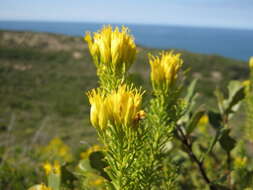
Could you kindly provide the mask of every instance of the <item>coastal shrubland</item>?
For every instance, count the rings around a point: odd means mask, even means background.
[[[251,132],[252,76],[247,63],[213,55],[201,55],[178,50],[165,50],[149,49],[135,45],[133,38],[127,28],[115,29],[108,26],[95,34],[86,34],[87,45],[82,38],[40,33],[0,31],[0,58],[1,62],[0,69],[1,124],[0,129],[1,142],[0,161],[0,189],[62,189],[200,189],[252,189],[252,172]]]

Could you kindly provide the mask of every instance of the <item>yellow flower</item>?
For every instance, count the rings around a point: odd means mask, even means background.
[[[47,157],[48,159],[49,155],[52,160],[58,160],[62,162],[68,162],[72,160],[73,158],[73,156],[71,152],[70,147],[63,142],[60,138],[56,137],[52,139],[47,146],[43,147],[41,152],[46,159]]]
[[[43,167],[47,176],[48,175],[51,173],[52,169],[52,165],[48,162],[47,161],[44,165],[43,163]]]
[[[106,107],[105,103],[105,92],[101,90],[97,90],[93,89],[87,93],[89,99],[90,105],[91,103],[90,117],[91,123],[95,128],[99,128],[99,126],[102,130],[105,126],[106,128],[107,123],[105,122],[107,122],[105,118],[106,118],[107,112],[105,111]]]
[[[160,88],[158,89],[163,90],[168,89],[174,85],[178,77],[180,68],[181,68],[183,64],[183,60],[180,58],[181,54],[175,54],[171,51],[172,52],[164,52],[160,53],[160,56],[157,56],[149,55],[149,61],[151,68],[151,79],[153,86],[155,89]]]
[[[46,186],[47,185],[41,184],[37,185],[36,185],[28,189],[29,190],[53,190],[51,188]]]
[[[43,167],[45,171],[46,175],[50,175],[48,174],[53,173],[59,175],[61,172],[61,167],[58,161],[55,161],[53,165],[51,163],[47,162],[44,164],[43,163]]]
[[[249,61],[249,66],[252,71],[253,68],[253,57],[251,57]]]
[[[58,161],[55,161],[53,167],[53,173],[59,175],[60,175],[61,171],[61,167]]]
[[[141,105],[143,93],[140,92],[136,89],[127,88],[127,86],[123,85],[106,96],[104,95],[105,93],[101,90],[93,90],[87,93],[91,106],[91,117],[90,115],[92,125],[97,128],[102,129],[106,128],[109,122],[114,125],[123,125],[127,126],[131,125],[131,126],[135,125],[136,117],[141,114],[142,118],[144,115],[143,111],[139,113]]]
[[[104,26],[101,31],[95,32],[93,36],[88,32],[84,38],[87,43],[91,54],[97,66],[104,69],[105,68],[110,69],[114,72],[118,72],[124,70],[128,70],[132,64],[134,60],[136,53],[136,46],[134,42],[134,38],[129,34],[129,29],[123,26],[120,31],[117,26],[114,31],[110,25],[108,26]]]
[[[201,132],[203,134],[207,133],[208,128],[207,127],[208,122],[209,124],[209,120],[208,115],[204,114],[206,115],[203,115],[200,119],[198,123],[198,128],[199,132]]]
[[[207,115],[203,115],[200,119],[198,124],[201,125],[207,125],[209,121],[209,119]]]

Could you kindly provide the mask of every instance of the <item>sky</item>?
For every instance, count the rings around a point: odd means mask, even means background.
[[[177,25],[212,27],[235,28],[253,29],[253,0],[0,0],[0,20],[37,21],[60,21],[83,22],[116,23],[123,23],[127,24],[131,23],[138,24]]]

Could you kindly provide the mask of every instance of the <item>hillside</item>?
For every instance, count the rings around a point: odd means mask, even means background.
[[[21,32],[0,31],[0,104],[1,108],[0,113],[0,130],[1,146],[6,145],[11,147],[15,150],[20,147],[28,145],[33,147],[37,144],[45,144],[51,139],[56,136],[60,137],[73,147],[81,146],[80,141],[91,143],[96,142],[95,133],[89,122],[89,106],[85,93],[87,90],[97,86],[97,79],[95,73],[95,68],[91,61],[87,46],[82,38],[43,33]],[[213,102],[213,92],[216,86],[220,87],[224,89],[227,85],[229,80],[235,79],[244,80],[248,75],[247,62],[234,60],[215,55],[203,55],[182,51],[182,56],[185,62],[185,67],[190,69],[188,73],[188,78],[186,85],[194,78],[199,78],[198,88],[200,97],[198,102]],[[142,47],[138,47],[138,53],[136,61],[131,70],[133,80],[145,86],[145,88],[149,88],[149,68],[147,57],[147,52],[158,53],[157,49],[149,49]]]

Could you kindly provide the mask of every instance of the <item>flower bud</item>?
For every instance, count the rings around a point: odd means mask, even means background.
[[[141,109],[142,93],[135,89],[130,89],[125,85],[121,85],[118,89],[113,91],[106,96],[104,96],[104,92],[100,90],[93,90],[88,92],[88,96],[91,106],[91,122],[94,127],[102,130],[106,128],[109,123],[116,126],[122,126],[120,125],[128,126],[132,126],[136,125],[136,118],[139,114],[140,119],[144,118],[144,113]]]
[[[175,85],[178,78],[179,72],[183,64],[183,60],[180,58],[180,54],[175,54],[171,51],[172,52],[164,52],[160,53],[160,56],[155,56],[149,55],[149,61],[151,68],[151,79],[153,87],[156,90],[167,90],[171,88]]]
[[[85,40],[88,44],[88,47],[97,67],[101,69],[107,68],[114,72],[118,72],[127,71],[133,63],[136,53],[136,46],[134,42],[134,38],[129,34],[128,28],[122,26],[121,32],[117,26],[114,31],[111,26],[104,26],[100,32],[94,32],[93,38],[89,32],[85,35]]]

